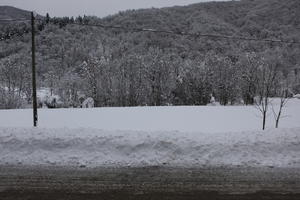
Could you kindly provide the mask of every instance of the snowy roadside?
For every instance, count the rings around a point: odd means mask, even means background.
[[[58,166],[77,166],[96,167],[103,166],[112,167],[135,166],[167,166],[190,167],[217,166],[239,166],[252,167],[261,166],[284,167],[300,167],[300,128],[282,129],[270,129],[266,131],[231,132],[223,133],[187,133],[171,131],[167,132],[112,131],[105,131],[97,129],[53,129],[11,128],[0,128],[0,165],[35,165]]]

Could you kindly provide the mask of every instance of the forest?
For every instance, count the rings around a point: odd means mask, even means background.
[[[253,105],[257,96],[283,97],[300,93],[300,2],[296,0],[242,0],[238,1],[200,3],[187,6],[122,11],[117,14],[101,18],[93,16],[63,17],[52,17],[50,12],[47,16],[38,16],[36,24],[36,48],[38,88],[48,88],[51,92],[51,96],[58,96],[60,100],[52,107],[80,107],[83,100],[89,97],[94,99],[96,107],[190,105],[208,105],[213,98],[222,105]],[[24,108],[32,103],[31,74],[31,33],[30,21],[12,21],[21,18],[30,19],[30,13],[16,8],[0,6],[0,25],[0,109]],[[128,30],[142,28],[181,32],[241,37],[259,39],[254,41],[212,37],[195,37],[187,35],[133,31],[122,29],[91,26],[99,24],[110,26],[122,26]],[[284,42],[267,42],[266,39],[279,40]],[[1,21],[1,19],[13,19],[9,22]]]

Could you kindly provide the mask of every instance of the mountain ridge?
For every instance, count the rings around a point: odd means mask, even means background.
[[[30,11],[28,11],[18,8],[11,6],[0,6],[0,19],[7,19],[11,20],[23,18],[30,19]]]

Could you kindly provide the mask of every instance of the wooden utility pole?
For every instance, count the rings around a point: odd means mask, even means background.
[[[33,123],[34,127],[37,127],[38,118],[37,107],[37,100],[36,83],[36,78],[35,55],[35,19],[34,12],[31,12],[31,21],[32,39],[32,92],[33,110]]]

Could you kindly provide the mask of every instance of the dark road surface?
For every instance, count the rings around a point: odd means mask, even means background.
[[[283,200],[287,199],[300,200],[300,169],[254,168],[191,168],[187,169],[183,168],[156,167],[136,168],[103,168],[91,169],[81,168],[77,169],[57,168],[49,168],[0,166],[0,200],[94,200],[98,199],[117,200],[125,199],[142,200],[162,200],[166,199],[175,200],[203,199],[212,200],[229,200],[233,199],[238,200],[250,199],[257,200],[262,199]]]

